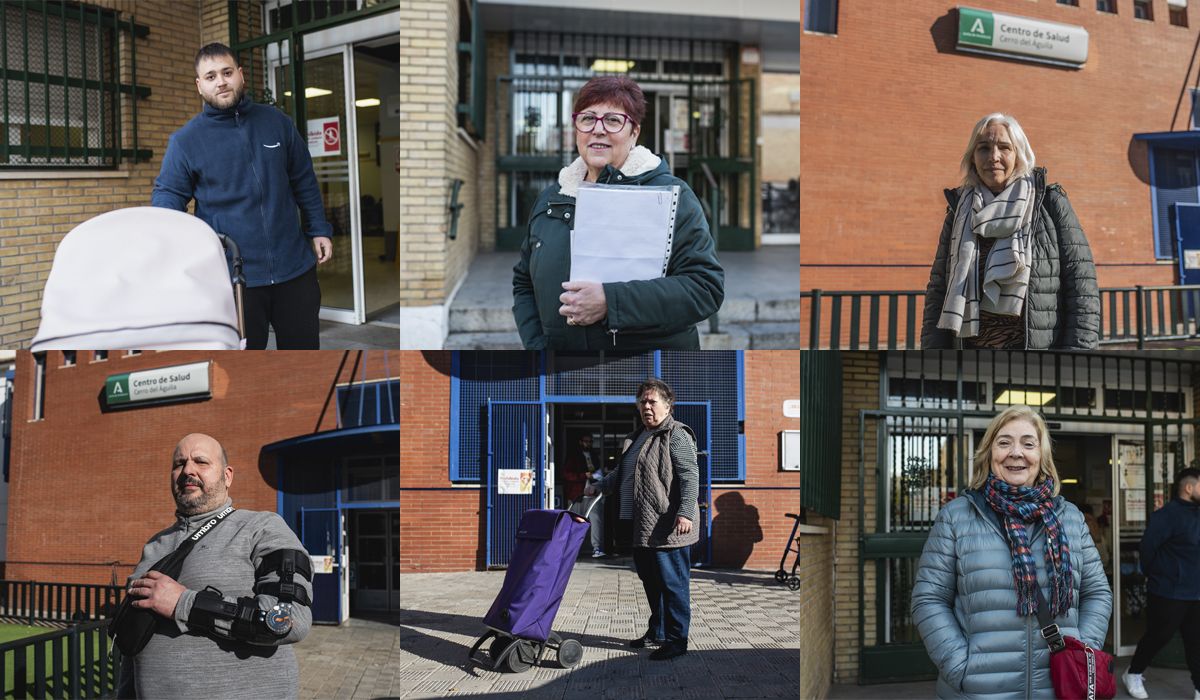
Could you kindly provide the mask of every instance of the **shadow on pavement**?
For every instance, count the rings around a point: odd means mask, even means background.
[[[691,649],[687,655],[665,662],[648,661],[649,650],[638,651],[627,647],[624,639],[556,630],[565,638],[577,639],[585,648],[581,665],[567,671],[559,668],[550,649],[539,666],[524,673],[500,673],[467,658],[472,643],[487,630],[479,618],[460,615],[407,611],[401,613],[401,651],[464,672],[458,680],[443,669],[428,668],[428,679],[415,681],[406,697],[486,696],[490,698],[588,698],[617,697],[629,700],[637,698],[726,697],[796,697],[799,685],[800,650],[796,649],[767,648]],[[467,644],[438,637],[423,630],[462,635],[471,639]],[[626,653],[598,658],[597,649],[621,650]],[[486,645],[476,656],[486,658]]]

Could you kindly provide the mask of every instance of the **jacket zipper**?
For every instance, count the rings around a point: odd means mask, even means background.
[[[265,199],[265,190],[255,164],[253,141],[248,140],[250,147],[250,166],[259,187],[260,195],[259,207],[262,226],[263,236],[266,242],[265,249],[268,265],[268,275],[270,284],[274,284],[273,271],[273,262],[270,250],[271,245],[265,212],[263,209],[263,203]],[[240,130],[241,125],[240,120],[240,110],[235,108],[235,123]]]

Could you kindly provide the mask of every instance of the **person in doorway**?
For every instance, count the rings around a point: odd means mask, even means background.
[[[246,287],[244,301],[246,344],[248,349],[266,349],[269,329],[274,329],[277,349],[318,349],[321,293],[315,267],[332,259],[332,228],[327,221],[305,136],[299,132],[291,119],[273,106],[254,103],[246,93],[244,76],[231,49],[221,43],[211,43],[200,49],[195,58],[196,88],[204,102],[203,111],[171,136],[151,198],[152,206],[184,211],[195,198],[195,215],[238,244],[243,258]]]
[[[543,190],[533,207],[526,237],[513,276],[513,314],[525,349],[597,350],[701,349],[696,325],[716,313],[724,299],[724,271],[716,257],[715,244],[699,200],[685,181],[673,176],[666,160],[637,144],[647,107],[641,86],[625,76],[602,76],[591,79],[576,93],[572,118],[579,157],[559,172],[558,182]],[[674,185],[680,188],[669,260],[662,277],[621,282],[570,281],[571,237],[577,192],[582,182],[634,186]]]
[[[1089,503],[1085,502],[1080,506],[1090,533],[1099,553],[1106,575],[1111,575],[1111,542],[1109,538],[1107,529],[1100,522],[1094,513],[1094,507]]]
[[[1147,578],[1147,619],[1146,632],[1139,642],[1129,668],[1122,676],[1125,687],[1133,698],[1148,698],[1143,675],[1155,656],[1179,630],[1182,637],[1186,659],[1195,691],[1194,698],[1200,700],[1200,469],[1190,467],[1177,472],[1173,499],[1150,515],[1140,545],[1141,567]]]
[[[648,657],[654,661],[671,659],[687,653],[690,618],[690,582],[691,546],[699,541],[698,514],[699,475],[694,434],[690,428],[672,416],[675,394],[668,384],[658,379],[648,379],[639,386],[637,406],[643,427],[625,438],[618,468],[594,486],[589,485],[584,493],[620,493],[620,518],[631,522],[634,564],[644,589],[651,612],[646,632],[628,645],[642,649],[648,644],[662,645]]]
[[[1050,671],[1049,648],[1041,636],[1037,610],[1043,603],[1064,636],[1070,635],[1098,649],[1105,641],[1113,596],[1081,511],[1059,495],[1059,481],[1053,458],[1049,433],[1042,417],[1028,406],[1012,406],[992,419],[974,456],[974,474],[967,490],[939,511],[919,561],[911,599],[911,613],[930,658],[938,668],[937,697],[942,698],[1009,697],[1022,687],[1024,697],[1055,698]]]
[[[562,474],[564,502],[569,503],[579,500],[583,495],[584,488],[594,467],[595,461],[591,453],[592,437],[589,433],[580,436],[576,449],[570,450],[565,460]]]
[[[1016,119],[1004,113],[988,114],[975,125],[961,161],[962,183],[956,190],[945,190],[948,206],[926,292],[921,340],[923,349],[955,348],[1092,349],[1097,346],[1100,323],[1100,299],[1091,249],[1063,188],[1056,184],[1046,185],[1046,169],[1035,167],[1034,151]]]
[[[160,698],[203,697],[242,698],[293,698],[298,696],[298,667],[290,645],[305,639],[311,625],[311,559],[293,532],[276,513],[234,509],[229,494],[234,471],[221,444],[209,435],[189,434],[178,442],[171,462],[171,490],[176,506],[176,522],[150,539],[126,587],[134,608],[155,615],[154,633],[141,651],[123,660],[119,697]],[[177,579],[151,567],[205,527],[209,528],[184,560]]]

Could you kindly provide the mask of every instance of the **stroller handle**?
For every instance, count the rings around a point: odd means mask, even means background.
[[[216,234],[222,245],[230,254],[233,272],[231,278],[234,289],[235,302],[238,318],[238,333],[241,338],[245,338],[244,315],[244,290],[246,282],[243,270],[244,260],[241,255],[239,246],[232,237],[218,232]]]

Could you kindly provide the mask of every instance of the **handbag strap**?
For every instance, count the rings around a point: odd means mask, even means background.
[[[1063,650],[1066,646],[1059,629],[1050,616],[1049,607],[1040,586],[1035,584],[1038,605],[1037,612],[1041,634],[1050,649],[1051,654]]]

